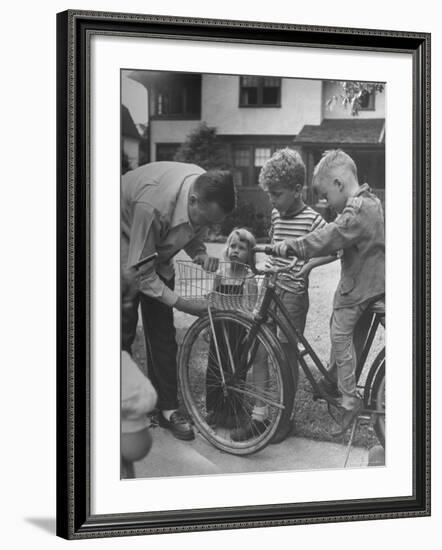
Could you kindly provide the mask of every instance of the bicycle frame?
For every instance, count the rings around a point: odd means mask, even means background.
[[[331,404],[337,404],[336,400],[324,393],[318,385],[304,357],[309,356],[324,378],[331,382],[335,382],[304,335],[300,333],[292,322],[284,305],[276,292],[277,284],[277,273],[270,276],[260,307],[253,314],[255,324],[249,335],[245,345],[246,350],[254,343],[254,339],[259,328],[270,318],[276,325],[280,327],[291,347],[295,352],[297,360],[315,391]],[[357,359],[356,378],[358,380],[366,361],[382,316],[374,312],[370,321],[370,326],[363,345],[361,353]],[[249,359],[240,362],[240,372],[247,370],[252,363],[256,352],[256,345]],[[304,352],[299,349],[299,342],[304,346]],[[371,373],[373,378],[375,373]]]

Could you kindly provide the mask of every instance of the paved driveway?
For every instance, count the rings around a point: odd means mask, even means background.
[[[153,429],[153,438],[154,442],[151,452],[141,461],[135,465],[136,477],[141,478],[217,474],[311,470],[343,468],[347,452],[347,447],[341,444],[316,441],[291,436],[278,445],[269,445],[264,449],[255,454],[242,457],[235,456],[218,450],[198,435],[194,441],[188,442],[179,441],[166,430],[158,427]],[[359,468],[366,467],[368,463],[368,450],[358,447],[352,447],[346,468]]]

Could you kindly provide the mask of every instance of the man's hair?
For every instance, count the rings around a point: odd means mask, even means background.
[[[285,148],[277,151],[273,154],[271,158],[267,160],[261,170],[259,177],[259,184],[265,191],[270,187],[278,185],[290,189],[294,189],[298,186],[304,187],[306,176],[306,168],[301,156],[297,151],[289,148]]]
[[[314,169],[313,176],[313,182],[315,183],[326,173],[328,173],[333,170],[349,170],[356,179],[358,179],[357,172],[357,168],[355,163],[351,157],[341,149],[336,149],[334,150],[329,150],[324,152],[321,159]]]
[[[219,170],[213,169],[199,175],[195,181],[194,188],[199,197],[203,202],[212,203],[217,203],[226,215],[235,209],[236,201],[236,196],[235,189],[231,172],[224,170]]]

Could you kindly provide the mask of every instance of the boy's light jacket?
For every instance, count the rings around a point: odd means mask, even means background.
[[[341,263],[341,277],[335,294],[333,307],[336,309],[350,307],[381,295],[385,293],[385,238],[384,217],[381,203],[377,197],[371,193],[368,185],[364,183],[353,197],[349,198],[342,213],[335,221],[320,229],[298,239],[289,241],[297,256],[303,259],[330,255],[342,250]]]

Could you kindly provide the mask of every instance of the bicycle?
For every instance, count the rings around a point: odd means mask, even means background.
[[[327,402],[329,412],[335,419],[335,413],[342,410],[337,399],[332,397],[319,386],[306,359],[308,355],[324,379],[333,383],[331,376],[303,334],[298,333],[278,295],[278,290],[282,284],[278,277],[292,266],[266,271],[247,272],[246,277],[260,277],[256,295],[226,294],[213,289],[214,274],[208,274],[190,262],[178,262],[182,293],[192,299],[208,299],[208,314],[194,322],[185,335],[178,355],[178,374],[184,404],[197,430],[207,440],[219,449],[235,455],[246,455],[259,451],[269,444],[278,429],[291,421],[300,365],[315,394]],[[380,443],[385,447],[385,347],[378,353],[370,367],[365,365],[379,325],[384,325],[385,312],[380,302],[372,305],[372,319],[357,363],[356,378],[365,404],[358,417],[371,418]],[[232,439],[233,431],[249,423],[253,404],[258,401],[266,405],[268,413],[263,431],[251,433],[248,439],[239,441]],[[290,362],[275,334],[268,326],[269,320],[283,332],[295,353],[297,362]],[[256,380],[257,357],[266,361],[267,371],[265,379]],[[217,391],[217,397],[208,411],[208,393]],[[257,247],[255,251],[271,254],[271,247]],[[356,426],[355,420],[352,429],[350,446]]]

